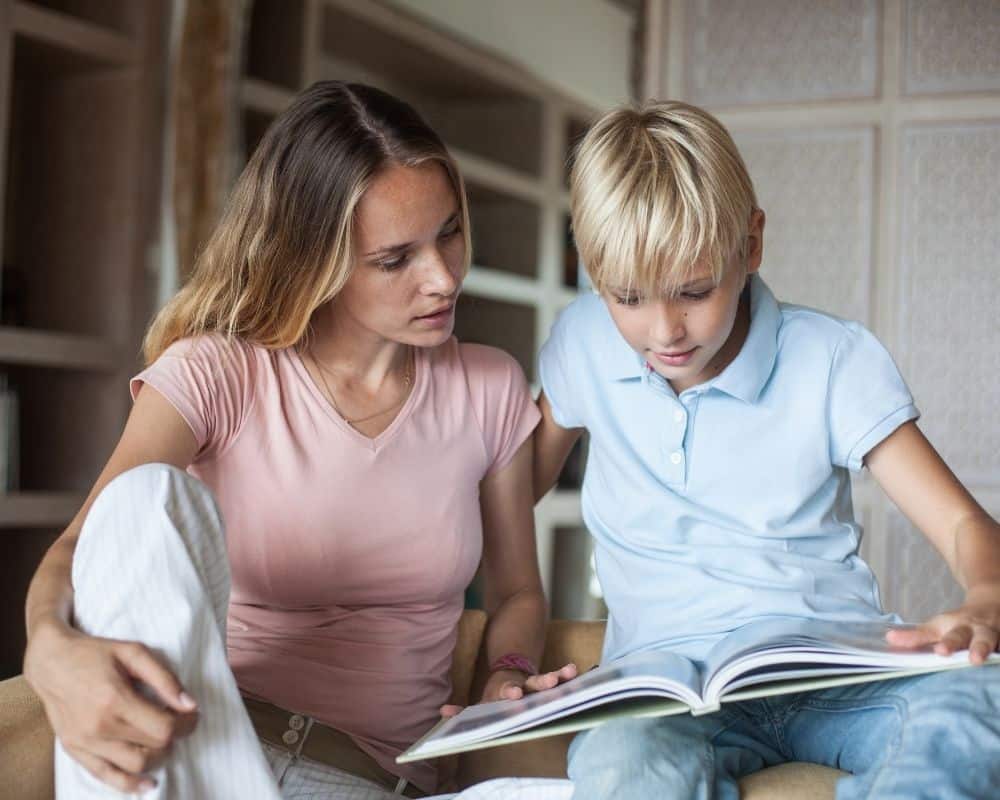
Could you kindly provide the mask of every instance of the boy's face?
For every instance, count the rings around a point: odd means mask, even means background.
[[[749,329],[749,307],[741,308],[740,298],[748,276],[758,270],[761,262],[764,213],[756,209],[752,215],[745,255],[735,253],[726,266],[721,282],[716,286],[709,267],[698,268],[677,297],[643,297],[632,291],[610,287],[602,293],[617,328],[628,343],[655,371],[668,380],[677,393],[710,380],[722,372],[740,351]]]

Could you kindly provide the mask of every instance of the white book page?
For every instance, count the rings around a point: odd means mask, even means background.
[[[482,741],[522,730],[532,726],[609,703],[639,697],[656,697],[677,699],[690,705],[701,704],[697,691],[701,678],[694,664],[689,660],[671,653],[655,652],[639,652],[594,669],[565,684],[515,700],[500,701],[469,706],[453,718],[440,724],[411,749],[414,755],[433,743],[452,746]]]
[[[782,678],[793,679],[874,672],[944,668],[950,664],[968,660],[967,650],[947,657],[936,655],[930,646],[915,651],[891,647],[884,637],[888,631],[912,626],[879,623],[842,623],[790,619],[753,623],[734,631],[712,649],[706,662],[706,673],[709,677],[704,691],[707,701],[714,702],[727,692],[750,685],[769,682]]]

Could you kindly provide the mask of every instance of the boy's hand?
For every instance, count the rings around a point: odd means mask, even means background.
[[[941,655],[950,655],[958,650],[968,649],[970,662],[974,664],[982,664],[990,654],[997,650],[1000,643],[1000,583],[983,583],[969,588],[963,605],[956,609],[937,615],[915,629],[890,631],[886,638],[890,644],[905,648],[915,648],[933,644],[935,652]]]
[[[575,664],[570,663],[555,671],[529,676],[517,670],[500,670],[491,674],[485,686],[481,702],[491,702],[501,700],[517,700],[528,694],[551,688],[577,677],[578,670]],[[440,714],[446,718],[454,716],[462,710],[462,706],[450,704],[441,707]]]

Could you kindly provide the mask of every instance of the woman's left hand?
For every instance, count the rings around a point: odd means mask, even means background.
[[[569,663],[558,670],[529,676],[517,670],[500,670],[491,674],[485,686],[481,702],[490,702],[502,700],[520,700],[524,695],[548,689],[571,680],[579,674],[575,664]],[[448,704],[440,708],[441,716],[446,718],[454,716],[462,710],[463,706]]]

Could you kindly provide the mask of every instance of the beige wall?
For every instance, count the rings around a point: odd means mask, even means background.
[[[525,67],[560,89],[588,104],[601,108],[627,100],[631,60],[632,15],[607,0],[389,0],[395,4],[479,46],[488,48]]]
[[[923,413],[921,427],[984,506],[1000,515],[1000,290],[1000,0],[844,0],[819,3],[796,0],[650,0],[648,94],[683,99],[712,109],[732,131],[745,157],[768,217],[763,274],[781,299],[820,307],[868,324],[892,351]],[[961,598],[942,561],[865,475],[858,483],[855,504],[869,531],[863,548],[879,574],[886,606],[917,619]]]

